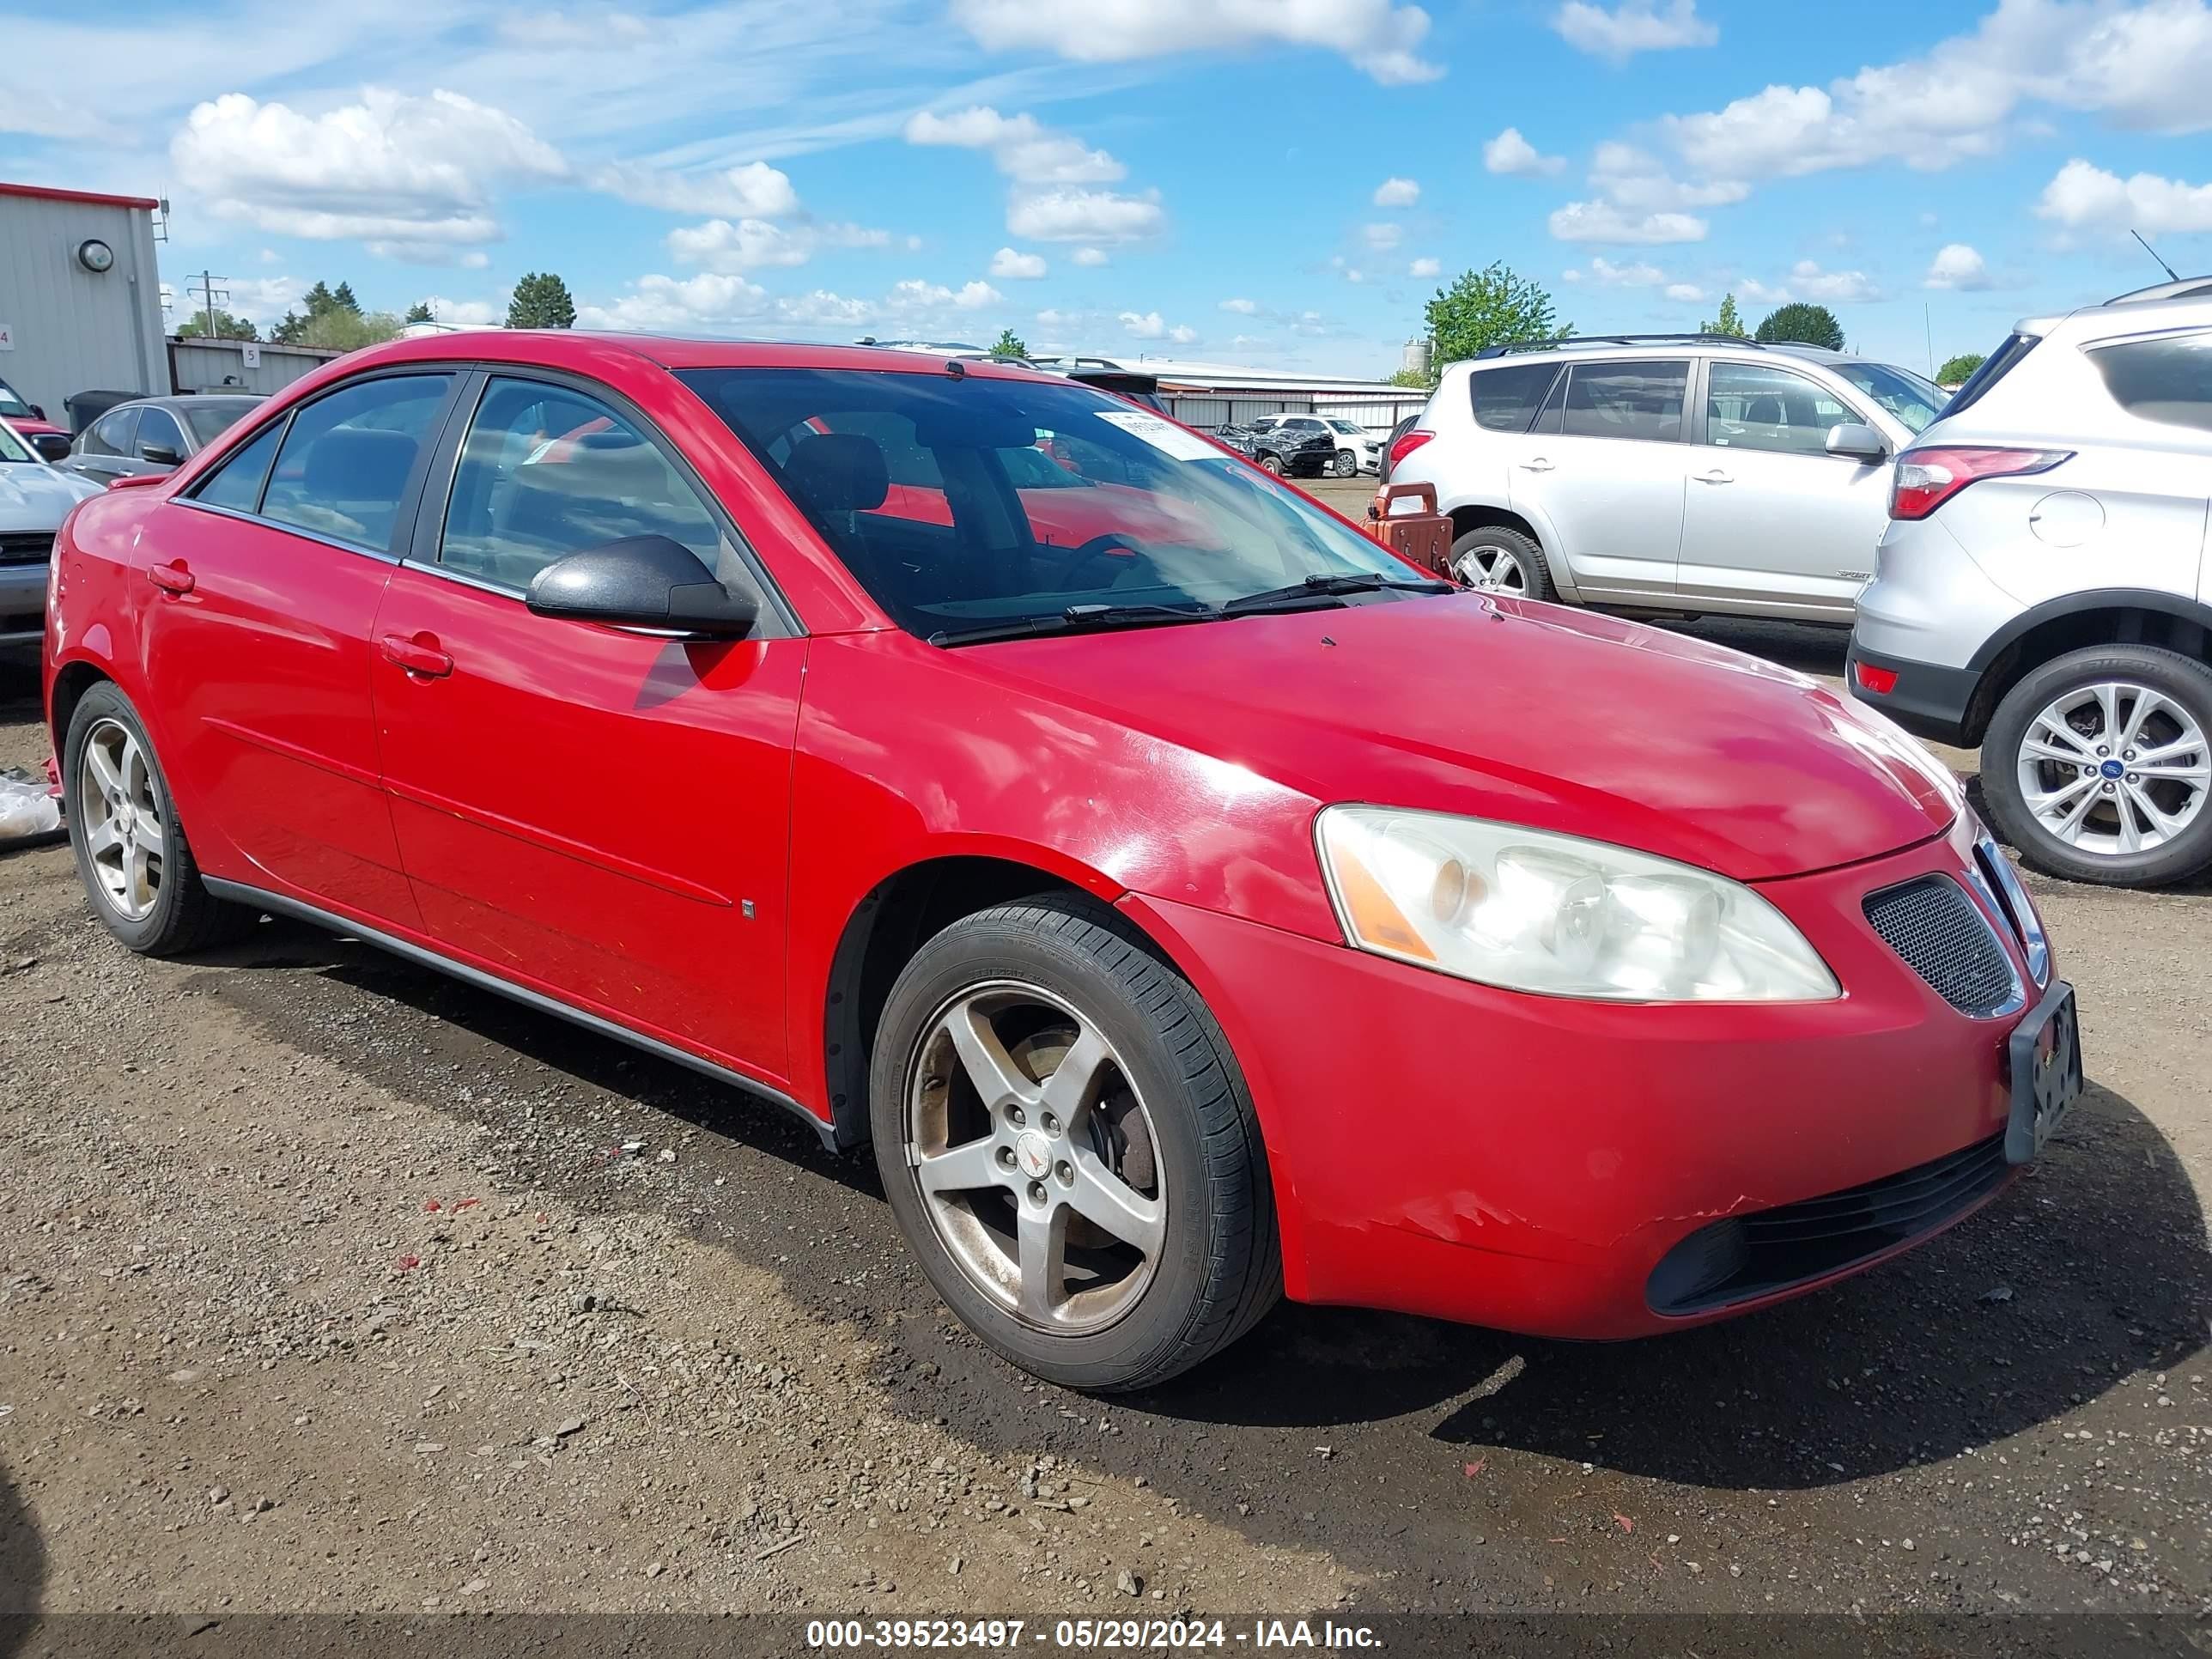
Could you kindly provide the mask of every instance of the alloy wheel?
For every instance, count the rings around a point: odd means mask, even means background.
[[[1452,562],[1452,574],[1462,584],[1478,589],[1520,594],[1528,592],[1527,573],[1513,550],[1500,545],[1484,544],[1468,548]]]
[[[144,920],[159,901],[165,861],[166,822],[164,804],[145,753],[137,736],[118,720],[102,719],[88,732],[80,759],[77,807],[83,817],[84,845],[103,900],[120,916],[131,922]]]
[[[933,1229],[952,1260],[975,1286],[1028,1325],[1057,1334],[1087,1335],[1113,1324],[1139,1304],[1154,1276],[1166,1238],[1169,1198],[1151,1116],[1118,1053],[1099,1028],[1062,999],[1030,983],[1003,980],[965,989],[927,1023],[908,1075],[906,1162]]]
[[[2199,817],[2212,790],[2212,753],[2198,719],[2174,699],[2146,685],[2125,681],[2102,681],[2072,688],[2053,699],[2029,722],[2014,761],[2020,793],[2038,828],[2070,848],[2092,855],[2122,856],[2150,851],[2172,841]]]

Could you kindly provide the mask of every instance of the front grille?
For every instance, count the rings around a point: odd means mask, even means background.
[[[1842,1270],[1936,1230],[1997,1189],[2008,1172],[2001,1134],[1906,1171],[1826,1196],[1728,1218],[1689,1235],[1663,1257],[1647,1283],[1647,1302],[1655,1313],[1676,1316],[1703,1312],[1773,1293]]]
[[[0,533],[0,565],[19,565],[46,562],[50,559],[55,538],[52,532]]]
[[[1986,917],[1962,887],[1946,876],[1929,875],[1869,895],[1863,902],[1864,915],[1878,933],[1929,987],[1955,1008],[1973,1017],[1987,1017],[2016,1009],[2024,995],[2010,960]]]

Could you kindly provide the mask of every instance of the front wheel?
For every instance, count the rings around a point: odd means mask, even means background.
[[[1551,599],[1554,592],[1540,550],[1532,538],[1510,528],[1498,526],[1473,529],[1455,540],[1449,557],[1449,572],[1455,580],[1476,589],[1537,599]]]
[[[2055,659],[2017,683],[1999,703],[1984,738],[1981,779],[1992,817],[2027,863],[2045,873],[2080,881],[2137,888],[2184,880],[2212,864],[2212,666],[2175,652],[2136,644],[2085,648]]]
[[[1348,450],[1339,450],[1334,458],[1331,467],[1332,475],[1340,478],[1348,478],[1356,476],[1358,470],[1358,459],[1354,452]]]
[[[1273,475],[1280,476],[1284,471],[1284,464],[1279,456],[1271,453],[1264,453],[1259,456],[1257,463],[1261,468]]]
[[[953,923],[921,948],[895,983],[880,1022],[870,1066],[871,1121],[879,1171],[902,1231],[934,1288],[967,1326],[1025,1371],[1076,1389],[1108,1391],[1152,1386],[1205,1359],[1249,1328],[1280,1292],[1280,1264],[1264,1151],[1249,1094],[1223,1035],[1195,992],[1110,909],[1081,899],[1049,896],[981,912]]]

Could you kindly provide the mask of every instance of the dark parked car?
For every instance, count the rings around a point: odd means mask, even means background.
[[[1294,476],[1317,477],[1337,470],[1340,439],[1318,417],[1310,416],[1279,415],[1261,417],[1250,424],[1253,459],[1267,471]],[[1351,476],[1357,467],[1344,469],[1342,476]]]
[[[0,379],[0,416],[44,459],[55,463],[65,458],[70,447],[68,432],[47,420],[43,408],[27,400],[3,379]]]
[[[139,399],[117,405],[96,419],[76,439],[71,453],[63,465],[105,484],[122,477],[167,474],[189,459],[260,404],[258,397],[238,394],[202,394]]]

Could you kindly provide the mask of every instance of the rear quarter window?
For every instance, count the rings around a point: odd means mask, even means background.
[[[2212,432],[2212,331],[2130,342],[2094,349],[2087,354],[2116,403],[2136,416],[2163,424]]]
[[[1510,365],[1479,370],[1469,376],[1474,410],[1478,423],[1490,431],[1526,433],[1561,368],[1558,362],[1547,362]]]

